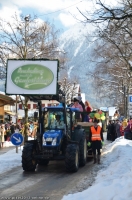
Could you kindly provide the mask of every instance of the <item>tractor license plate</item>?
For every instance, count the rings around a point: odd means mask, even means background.
[[[48,142],[52,142],[52,138],[46,138],[47,143]]]

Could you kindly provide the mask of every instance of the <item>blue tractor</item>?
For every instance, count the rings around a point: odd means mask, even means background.
[[[77,121],[80,115],[78,109],[64,106],[60,106],[44,107],[43,110],[40,102],[39,105],[39,127],[37,132],[37,136],[36,140],[27,141],[24,146],[22,154],[22,164],[23,170],[28,171],[35,171],[37,164],[42,165],[47,165],[52,160],[65,160],[65,167],[66,171],[71,172],[77,172],[79,167],[79,166],[83,166],[86,164],[87,156],[87,143],[86,139],[85,130],[79,125],[77,125]]]

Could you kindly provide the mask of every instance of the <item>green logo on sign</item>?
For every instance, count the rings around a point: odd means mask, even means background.
[[[24,65],[14,70],[11,76],[11,78],[14,84],[21,88],[29,90],[36,90],[44,88],[50,85],[52,82],[54,78],[53,72],[51,70],[44,66],[36,64],[26,64],[28,65]]]

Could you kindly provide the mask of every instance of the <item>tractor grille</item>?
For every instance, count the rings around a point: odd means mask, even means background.
[[[51,145],[53,143],[51,142],[46,142],[46,145]]]
[[[43,154],[57,154],[59,151],[58,147],[53,147],[55,148],[51,147],[43,147]]]

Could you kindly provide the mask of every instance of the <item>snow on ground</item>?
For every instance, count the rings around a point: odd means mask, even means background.
[[[22,151],[22,147],[18,147],[18,153],[16,153],[16,149],[14,146],[14,149],[9,151],[8,152],[1,155],[0,156],[0,174],[10,170],[14,168],[15,167],[20,166],[22,165],[21,160]]]
[[[85,190],[81,192],[64,196],[62,200],[78,200],[82,199],[85,200],[89,199],[96,200],[131,200],[132,198],[132,189],[131,185],[132,175],[132,158],[131,154],[132,150],[132,141],[124,139],[125,138],[121,137],[117,139],[112,143],[106,146],[106,148],[102,156],[101,160],[103,167],[98,173],[92,186]]]
[[[4,144],[4,148],[3,147],[2,149],[3,151],[5,147],[6,148],[13,146],[12,147],[14,146],[14,149],[8,151],[8,152],[1,155],[0,156],[0,174],[10,170],[14,168],[14,167],[21,166],[22,166],[21,160],[23,159],[21,158],[23,146],[19,146],[18,149],[18,153],[16,153],[16,148],[10,141],[8,142],[9,141],[5,141]],[[30,138],[29,136],[28,140],[32,140],[34,138]]]
[[[6,147],[15,146],[9,141],[5,141],[4,143],[4,147]]]
[[[100,167],[100,170],[95,178],[95,181],[86,190],[72,194],[65,195],[62,200],[81,200],[79,199],[85,200],[89,199],[96,200],[131,200],[132,198],[132,180],[132,158],[131,154],[132,150],[132,142],[131,140],[127,140],[122,137],[118,138],[114,142],[107,145],[104,150],[101,159],[101,165],[94,165],[94,168],[99,167]],[[6,171],[13,169],[14,167],[21,166],[21,162],[22,148],[18,147],[18,153],[16,153],[16,149],[11,150],[4,154],[0,155],[0,174]]]

